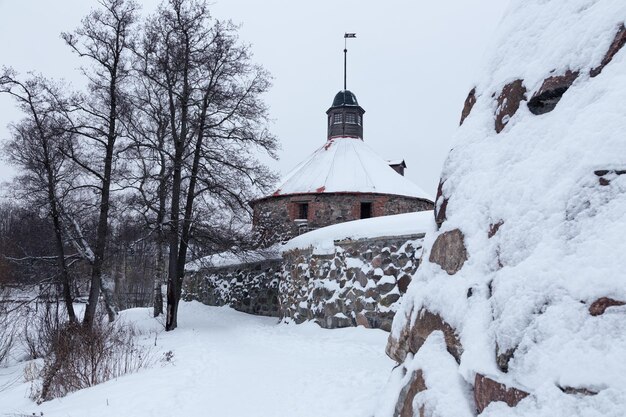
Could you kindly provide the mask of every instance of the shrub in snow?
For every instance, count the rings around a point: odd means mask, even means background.
[[[41,335],[45,343],[46,355],[39,371],[39,378],[34,380],[31,392],[32,398],[40,402],[64,396],[68,393],[99,384],[126,374],[133,373],[152,364],[153,360],[148,348],[138,345],[135,341],[136,331],[131,325],[118,323],[109,323],[100,316],[91,329],[76,323],[62,323],[52,332],[47,331],[55,325],[48,323],[42,331]]]
[[[435,210],[439,230],[425,237],[423,262],[410,285],[395,319],[387,350],[399,363],[377,416],[401,415],[448,416],[623,416],[626,407],[626,259],[623,254],[626,249],[626,78],[626,3],[622,0],[513,0],[494,41],[493,55],[466,101],[455,144],[443,168]],[[446,372],[431,369],[434,360],[440,361]],[[448,400],[463,403],[463,407],[443,407]],[[430,370],[439,377],[429,378]]]

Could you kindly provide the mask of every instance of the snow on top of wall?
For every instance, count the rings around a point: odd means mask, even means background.
[[[419,234],[433,231],[435,227],[434,219],[432,210],[419,212],[377,217],[346,222],[329,226],[308,232],[290,240],[281,248],[282,252],[298,249],[305,249],[312,248],[317,253],[334,253],[334,241],[350,239],[354,240],[358,239]]]
[[[477,371],[532,393],[513,410],[501,404],[489,406],[482,416],[523,416],[622,415],[626,407],[626,307],[611,307],[600,317],[589,314],[590,304],[602,296],[626,301],[626,176],[608,172],[602,184],[596,170],[626,170],[626,47],[619,52],[597,77],[590,77],[590,70],[599,66],[626,17],[625,0],[513,0],[495,39],[495,47],[476,89],[477,102],[457,134],[442,173],[444,195],[448,197],[447,218],[439,232],[427,234],[424,244],[424,261],[412,282],[394,322],[393,336],[398,338],[407,320],[415,320],[417,312],[424,307],[440,315],[458,331],[464,350],[458,372],[471,384]],[[567,69],[581,73],[552,112],[534,116],[524,100],[500,135],[493,129],[498,97],[505,83],[522,79],[529,99],[547,77],[564,74]],[[428,260],[431,246],[440,234],[458,228],[463,232],[469,259],[453,277]],[[495,364],[496,347],[501,351],[516,350],[506,374]],[[590,396],[565,394],[560,388],[582,388],[599,393]],[[491,225],[504,222],[492,239],[487,236]]]
[[[306,193],[326,193],[347,192],[392,194],[432,200],[432,196],[427,193],[418,186],[392,169],[387,162],[375,152],[361,139],[355,138],[341,137],[331,139],[283,178],[273,196]]]
[[[202,268],[215,268],[232,266],[242,264],[259,262],[281,258],[278,248],[278,244],[271,247],[263,249],[239,251],[227,251],[203,257],[187,263],[184,269],[189,272],[195,272]]]

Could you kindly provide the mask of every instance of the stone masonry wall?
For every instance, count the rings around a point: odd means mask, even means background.
[[[295,250],[285,253],[283,269],[279,290],[279,300],[282,320],[300,323],[312,319],[324,328],[335,328],[362,325],[389,331],[401,296],[406,290],[419,264],[422,242],[424,234],[406,236],[356,240],[336,241],[334,253],[328,254],[317,254],[312,250]]]
[[[256,230],[264,229],[278,237],[274,241],[286,240],[299,234],[298,225],[293,221],[298,218],[298,204],[303,203],[308,203],[308,229],[311,230],[343,222],[361,219],[361,203],[371,203],[372,217],[391,215],[428,210],[432,210],[434,206],[431,201],[411,197],[383,194],[361,193],[321,193],[317,194],[309,194],[278,196],[271,197],[256,201],[254,205],[254,221]]]
[[[228,305],[239,311],[257,315],[279,317],[278,289],[282,263],[280,259],[257,262],[253,262],[218,268],[203,268],[189,275],[185,281],[184,290],[184,299],[189,300],[197,300],[207,305],[218,306]]]

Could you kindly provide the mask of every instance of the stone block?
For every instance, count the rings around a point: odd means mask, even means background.
[[[487,406],[493,402],[502,401],[511,407],[515,407],[521,400],[527,397],[530,394],[518,388],[509,387],[481,374],[477,373],[475,378],[474,389],[474,396],[477,414],[482,413]]]
[[[463,233],[458,229],[457,229],[440,234],[433,245],[430,252],[429,261],[437,264],[450,275],[453,275],[459,271],[467,259],[467,251],[465,246]]]

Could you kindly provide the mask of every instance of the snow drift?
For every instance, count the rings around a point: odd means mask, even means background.
[[[513,0],[503,21],[482,77],[467,97],[454,147],[444,165],[435,210],[439,230],[426,236],[423,260],[395,318],[386,352],[403,365],[394,371],[377,416],[579,416],[623,416],[626,409],[626,270],[626,140],[626,41],[626,3],[622,0]]]

